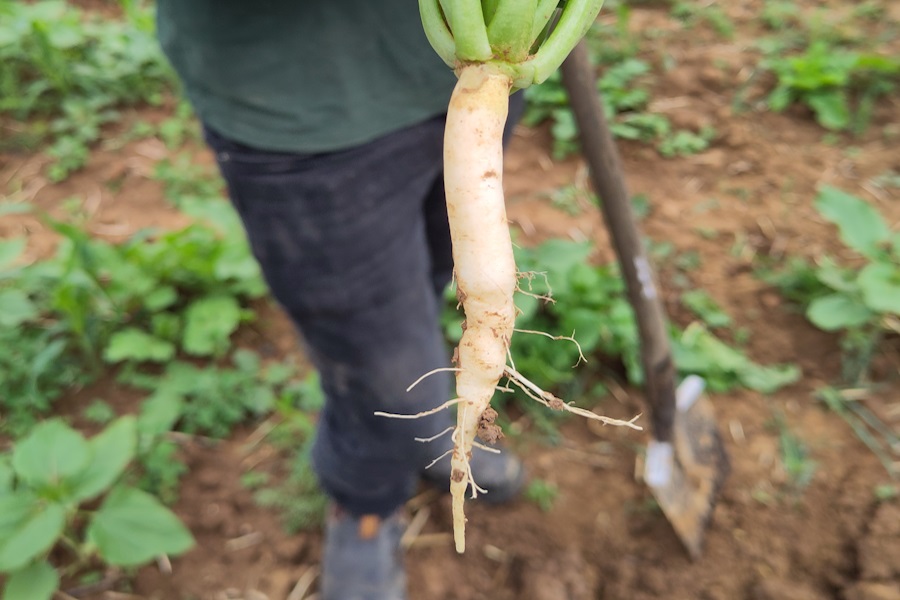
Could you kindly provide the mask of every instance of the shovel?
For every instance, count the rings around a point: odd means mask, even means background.
[[[635,312],[639,332],[646,398],[650,413],[652,438],[648,445],[644,467],[644,479],[691,558],[695,560],[701,556],[704,533],[710,521],[719,490],[728,474],[730,467],[709,399],[703,395],[704,381],[692,375],[675,388],[675,372],[663,306],[658,294],[653,270],[644,250],[625,184],[618,153],[606,121],[586,48],[582,40],[562,65],[562,76],[576,120],[583,154],[588,164],[595,190],[600,197],[602,211],[626,284],[629,300]]]

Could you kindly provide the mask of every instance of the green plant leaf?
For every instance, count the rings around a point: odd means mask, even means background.
[[[763,366],[753,362],[749,357],[714,337],[707,329],[698,323],[694,323],[684,330],[680,339],[673,339],[673,351],[675,362],[682,372],[691,372],[703,375],[707,379],[711,389],[727,389],[737,383],[763,393],[771,393],[783,386],[795,382],[801,375],[800,371],[795,365],[785,365]]]
[[[573,243],[566,240],[556,239],[550,239],[534,250],[534,259],[541,269],[553,274],[561,276],[576,265],[586,263],[593,249],[590,243]]]
[[[55,569],[46,561],[39,561],[11,574],[4,589],[2,600],[50,600],[59,586],[59,576]]]
[[[884,262],[875,262],[864,267],[857,279],[862,293],[863,299],[867,307],[876,312],[900,315],[900,266]]]
[[[175,555],[183,553],[193,546],[194,540],[190,533],[173,513],[152,496],[135,488],[119,487],[110,493],[94,516],[87,530],[87,537],[97,547],[102,558],[109,564],[123,566],[137,566],[162,554]]]
[[[850,294],[856,293],[859,288],[856,281],[856,272],[848,268],[840,266],[829,257],[825,256],[819,259],[819,266],[815,271],[815,275],[818,281],[837,292],[842,292]]]
[[[794,383],[800,379],[802,372],[796,365],[785,365],[763,366],[748,362],[738,373],[738,377],[741,383],[748,388],[764,394],[770,394],[787,385]]]
[[[117,332],[111,336],[109,343],[104,352],[104,360],[112,363],[125,360],[159,362],[167,362],[175,356],[175,347],[172,343],[154,336],[134,327],[130,327]]]
[[[770,109],[776,112],[780,112],[786,109],[793,99],[791,88],[785,85],[778,85],[770,94],[767,100]]]
[[[880,247],[890,240],[890,231],[887,224],[880,214],[870,205],[857,197],[830,186],[821,186],[815,203],[816,207],[823,216],[838,227],[841,239],[846,245],[867,257],[874,258],[881,254]]]
[[[851,115],[846,93],[842,90],[836,90],[817,91],[806,96],[806,101],[813,110],[819,124],[828,129],[836,131],[844,130],[850,125]]]
[[[40,555],[50,550],[63,531],[65,524],[65,508],[58,503],[46,504],[35,510],[33,504],[31,513],[27,518],[20,522],[18,527],[9,535],[5,538],[0,546],[0,571],[9,572],[19,570]]]
[[[88,444],[82,435],[59,419],[52,419],[36,425],[27,436],[16,444],[13,453],[13,467],[18,477],[34,488],[45,486],[58,486],[63,479],[74,477],[83,471],[90,459],[90,452]]]
[[[118,419],[89,441],[92,453],[92,459],[85,471],[81,473],[75,482],[72,494],[75,500],[80,502],[94,497],[107,490],[123,472],[135,455],[137,444],[137,428],[136,419],[129,415]]]
[[[0,456],[0,497],[4,496],[12,491],[15,474],[10,464],[7,456]]]
[[[150,312],[157,312],[163,310],[176,302],[178,297],[177,292],[172,286],[160,286],[155,289],[145,296],[143,300],[144,305]]]
[[[208,356],[217,354],[227,349],[229,337],[237,328],[241,319],[241,311],[237,301],[233,296],[213,296],[200,299],[192,303],[186,310],[183,343],[185,351],[196,356]]]
[[[37,317],[39,313],[37,307],[31,300],[26,293],[18,289],[8,289],[0,291],[0,327],[16,327],[23,323],[33,319]]]
[[[711,327],[727,327],[732,323],[731,319],[705,290],[698,289],[688,291],[682,294],[681,301],[684,305]]]
[[[157,436],[169,431],[181,416],[184,404],[184,396],[177,391],[166,389],[159,389],[142,403],[137,425],[141,435]]]
[[[861,302],[855,298],[842,293],[836,293],[820,297],[813,300],[808,307],[806,316],[814,325],[826,331],[835,331],[841,329],[858,327],[870,321],[875,315]]]
[[[25,522],[38,500],[36,496],[30,492],[18,492],[0,496],[0,539],[4,545],[6,540]]]

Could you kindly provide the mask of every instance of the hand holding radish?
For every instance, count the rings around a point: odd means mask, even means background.
[[[488,429],[482,421],[500,379],[505,375],[533,398],[554,409],[565,410],[607,422],[640,429],[632,421],[615,421],[572,406],[541,390],[508,365],[510,340],[514,330],[515,308],[512,297],[517,287],[517,276],[504,202],[502,182],[502,137],[511,90],[524,88],[544,80],[557,68],[594,21],[603,0],[419,0],[425,33],[435,50],[459,78],[448,107],[444,146],[444,179],[459,302],[465,311],[464,332],[455,355],[457,398],[439,408],[456,404],[458,411],[451,462],[451,488],[456,549],[461,553],[465,550],[464,497],[470,485],[473,497],[481,490],[473,478],[469,462],[479,428]]]

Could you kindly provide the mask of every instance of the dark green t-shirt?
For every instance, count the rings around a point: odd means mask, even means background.
[[[279,151],[318,152],[347,148],[444,112],[456,77],[432,50],[423,33],[416,0],[157,0],[158,31],[161,45],[183,81],[188,96],[200,118],[218,132],[237,141],[260,148]]]

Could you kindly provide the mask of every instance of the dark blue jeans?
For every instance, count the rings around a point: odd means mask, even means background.
[[[406,388],[421,375],[450,363],[439,323],[442,294],[452,275],[451,248],[442,181],[442,145],[444,117],[437,117],[354,148],[321,154],[280,153],[251,148],[206,130],[207,142],[214,150],[232,202],[242,219],[252,250],[276,299],[291,317],[319,374],[326,398],[313,447],[313,465],[324,491],[352,514],[389,514],[407,500],[435,450],[413,438],[434,436],[453,423],[449,410],[419,420],[398,420],[373,415],[375,411],[414,413],[433,408],[450,398],[453,380],[447,372],[430,376],[407,393]],[[512,101],[511,117],[521,114],[521,99]]]

